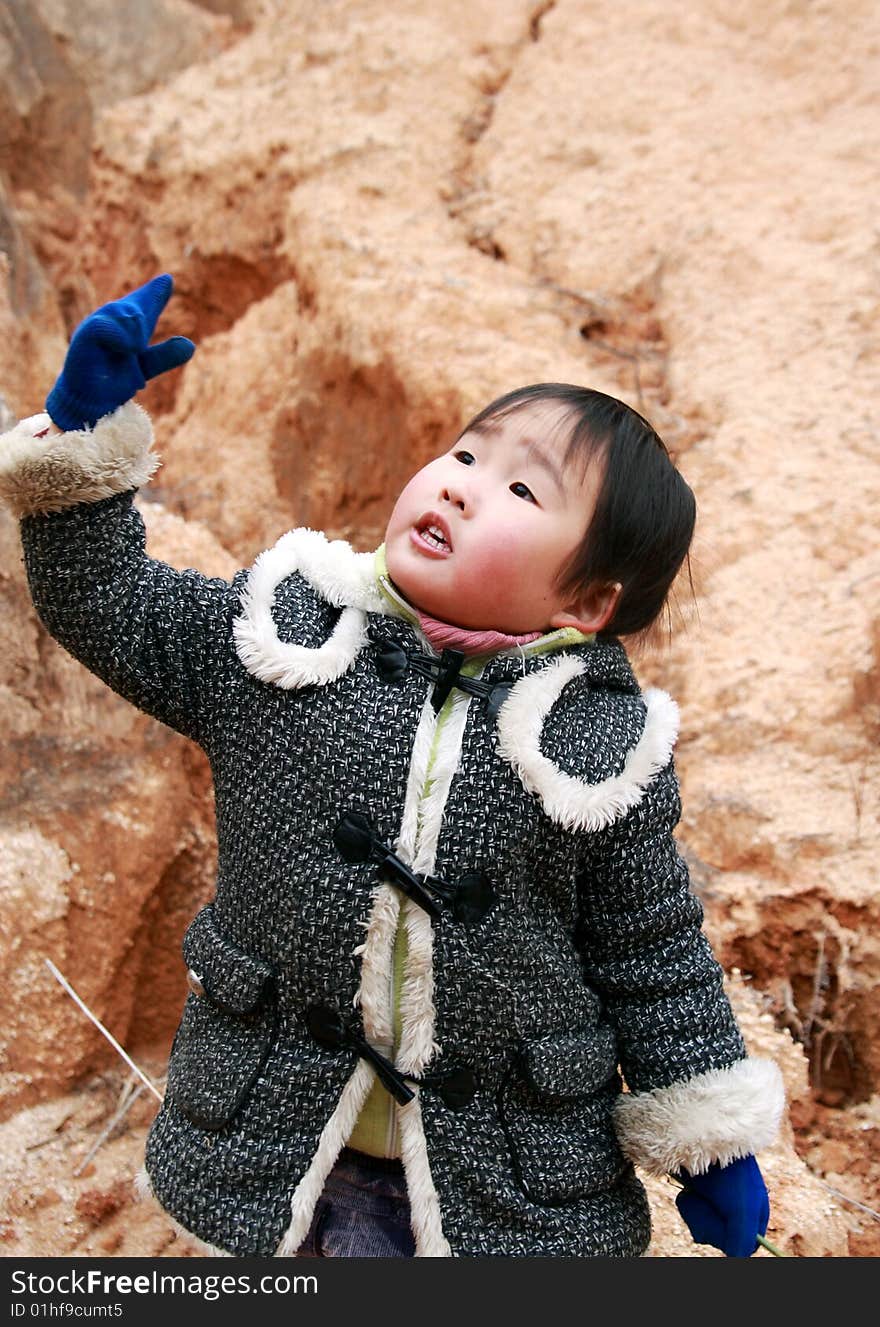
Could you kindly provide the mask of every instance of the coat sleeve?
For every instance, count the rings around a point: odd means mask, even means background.
[[[640,801],[618,821],[590,836],[579,874],[579,944],[586,981],[599,992],[618,1039],[620,1065],[629,1090],[620,1096],[615,1121],[624,1153],[644,1169],[661,1175],[685,1167],[692,1173],[704,1172],[713,1161],[723,1164],[767,1146],[776,1135],[785,1101],[781,1075],[774,1062],[749,1058],[723,987],[723,973],[702,930],[703,909],[690,887],[687,866],[678,852],[672,832],[680,817],[680,797],[671,759],[650,783]]]
[[[45,415],[23,421],[0,440],[0,494],[21,520],[21,536],[29,585],[36,611],[49,633],[72,655],[133,705],[194,740],[203,742],[223,656],[228,653],[235,599],[231,583],[206,577],[194,570],[178,571],[146,555],[144,522],[133,504],[135,488],[147,480],[159,461],[150,450],[152,431],[147,415],[131,402],[87,431],[39,437]]]

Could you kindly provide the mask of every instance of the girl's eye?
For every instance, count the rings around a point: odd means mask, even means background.
[[[455,458],[461,460],[463,464],[470,465],[474,463],[475,459],[472,453],[465,450],[459,450],[454,453]]]
[[[516,496],[522,496],[536,503],[538,503],[534,496],[525,484],[520,481],[515,481],[510,487],[512,492],[515,492]],[[525,490],[522,494],[516,492],[517,489]]]

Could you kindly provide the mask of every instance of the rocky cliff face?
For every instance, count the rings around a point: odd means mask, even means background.
[[[880,448],[869,402],[877,397],[876,114],[870,110],[880,36],[876,7],[758,0],[733,7],[707,0],[672,13],[657,0],[598,7],[580,0],[481,0],[309,3],[15,0],[0,14],[0,391],[12,415],[40,409],[79,316],[161,270],[175,273],[177,292],[162,326],[198,341],[195,360],[145,393],[166,463],[140,499],[154,556],[226,576],[293,525],[311,524],[366,549],[378,543],[396,491],[476,407],[509,387],[547,379],[582,382],[622,396],[649,416],[675,452],[700,502],[693,566],[699,610],[683,585],[672,637],[639,656],[640,675],[673,691],[682,706],[683,847],[751,1041],[785,1064],[796,1130],[768,1160],[778,1229],[797,1253],[874,1252],[875,1223],[826,1187],[877,1207],[880,1052],[875,1036],[880,943],[876,882],[880,708],[880,555],[876,533]],[[109,1071],[103,1043],[45,972],[50,956],[127,1046],[161,1063],[183,998],[177,944],[187,918],[210,892],[214,850],[208,772],[199,751],[119,702],[48,640],[29,606],[14,523],[0,515],[0,720],[7,738],[0,775],[0,947],[8,1018],[2,1087],[10,1137],[41,1149],[5,1178],[20,1194],[7,1222],[10,1251],[122,1251],[159,1251],[163,1237],[120,1202],[83,1199],[89,1176],[71,1180],[71,1147],[88,1146],[81,1084]],[[696,1250],[661,1218],[657,1250],[690,1257]],[[81,1221],[58,1233],[57,1204],[82,1201]],[[94,1192],[111,1193],[102,1155]],[[137,1129],[111,1146],[137,1153]]]

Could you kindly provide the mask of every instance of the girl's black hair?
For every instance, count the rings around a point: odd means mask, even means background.
[[[593,584],[619,582],[623,587],[613,616],[600,635],[645,635],[664,611],[673,581],[688,556],[695,525],[696,507],[693,493],[677,469],[663,441],[647,420],[630,406],[602,392],[567,384],[541,383],[514,390],[494,400],[469,421],[460,436],[533,403],[556,403],[564,408],[564,421],[571,426],[564,455],[564,466],[578,464],[583,475],[594,458],[602,461],[604,469],[593,516],[581,542],[558,574],[556,589],[571,596]]]

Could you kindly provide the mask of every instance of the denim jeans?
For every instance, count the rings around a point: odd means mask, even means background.
[[[401,1161],[373,1157],[344,1147],[318,1200],[309,1230],[295,1257],[413,1257],[415,1249],[404,1170]]]

